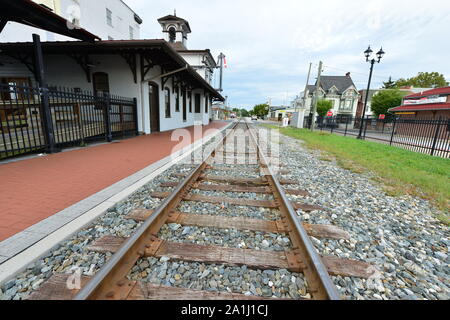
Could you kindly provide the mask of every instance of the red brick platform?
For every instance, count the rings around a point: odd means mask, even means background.
[[[175,142],[171,140],[172,131],[138,137],[109,144],[100,145],[72,151],[0,165],[0,242],[21,231],[86,198],[170,155],[172,151],[177,151],[189,145],[190,141]],[[214,122],[207,126],[203,127],[203,134],[209,135],[207,129],[220,129],[226,126],[228,122]],[[189,127],[189,129],[194,140],[194,127]]]

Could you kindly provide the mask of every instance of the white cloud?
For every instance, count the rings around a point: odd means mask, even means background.
[[[190,49],[210,48],[215,56],[222,52],[226,53],[229,66],[224,77],[225,94],[236,104],[249,105],[259,103],[271,96],[275,104],[282,104],[288,90],[291,98],[304,89],[309,62],[317,63],[321,59],[326,66],[335,67],[326,69],[326,73],[340,75],[350,70],[358,88],[366,88],[369,66],[364,59],[363,52],[370,43],[376,51],[382,45],[387,53],[381,64],[375,67],[374,86],[378,86],[390,76],[396,78],[413,76],[420,71],[436,71],[449,75],[448,55],[450,44],[446,37],[450,30],[450,2],[441,0],[371,0],[363,2],[355,0],[318,0],[314,1],[274,0],[202,0],[186,1],[176,0],[169,2],[161,0],[127,0],[128,4],[143,18],[142,38],[162,38],[157,18],[177,11],[177,15],[188,20],[192,28],[188,44]]]

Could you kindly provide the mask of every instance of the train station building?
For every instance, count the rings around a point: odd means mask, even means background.
[[[83,41],[42,41],[43,64],[46,78],[50,91],[68,90],[74,93],[86,94],[94,96],[106,94],[123,97],[136,101],[136,113],[127,121],[134,124],[139,133],[147,134],[187,127],[197,124],[208,125],[212,116],[211,106],[214,101],[225,101],[220,93],[210,85],[216,64],[209,50],[187,50],[187,35],[192,31],[187,21],[174,15],[169,15],[158,20],[163,29],[163,39],[137,40],[130,31],[130,39],[116,40],[103,40],[87,31],[85,32],[93,37]],[[3,86],[1,98],[9,104],[16,105],[16,100],[24,97],[23,92],[6,92],[7,86],[36,87],[38,83],[37,72],[34,62],[35,48],[33,42],[9,42],[0,44],[0,81]],[[19,113],[21,123],[25,123],[33,111],[22,104],[14,113]],[[48,8],[40,6],[29,0],[19,0],[21,6],[29,6],[39,14],[45,13]],[[12,121],[10,111],[4,110],[0,115],[2,123],[13,126],[18,121]],[[74,109],[65,108],[62,120],[66,122],[79,116]],[[52,12],[48,11],[62,24],[67,22]],[[3,21],[13,20],[14,10],[9,16],[4,16]],[[54,126],[62,118],[54,116]],[[9,25],[5,32],[15,32]],[[80,33],[86,30],[77,27],[76,31]],[[95,113],[98,108],[94,106],[90,112]],[[120,114],[120,119],[126,118],[127,114]],[[107,8],[105,21],[109,19]],[[53,107],[61,108],[60,103]],[[28,12],[30,16],[36,13]]]

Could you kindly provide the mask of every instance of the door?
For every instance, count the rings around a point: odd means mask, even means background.
[[[195,94],[195,113],[201,113],[201,95],[199,94]]]
[[[160,115],[159,94],[159,86],[153,83],[149,83],[149,94],[150,114],[150,118],[151,132],[159,132],[160,130]]]
[[[186,122],[187,120],[187,98],[186,94],[187,95],[186,91],[183,90],[182,92],[183,98],[183,102],[182,100],[183,106],[183,111],[182,109],[183,113],[183,122]]]

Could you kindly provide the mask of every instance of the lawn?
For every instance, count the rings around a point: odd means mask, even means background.
[[[426,155],[374,142],[357,140],[357,139],[302,129],[290,128],[280,128],[276,126],[264,125],[273,129],[279,129],[282,134],[304,141],[308,148],[326,151],[323,160],[335,160],[344,168],[360,173],[370,170],[376,176],[375,180],[382,183],[386,192],[391,195],[395,196],[407,193],[430,200],[439,208],[445,212],[439,219],[449,224],[450,184],[450,160]]]

